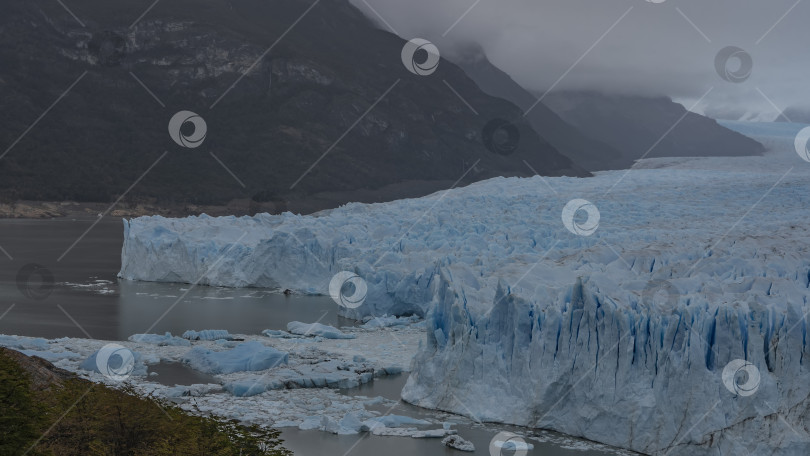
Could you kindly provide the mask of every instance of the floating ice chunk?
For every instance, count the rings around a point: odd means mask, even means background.
[[[360,419],[365,417],[360,412],[349,412],[337,423],[338,425],[336,429],[326,429],[330,432],[340,435],[357,434],[363,429],[363,423]]]
[[[223,339],[226,340],[231,340],[232,337],[227,330],[213,330],[209,329],[200,331],[190,330],[186,331],[182,336],[184,339],[195,340],[205,340],[210,341]]]
[[[299,337],[294,335],[293,335],[286,331],[278,330],[267,329],[262,331],[262,334],[268,337],[277,338],[282,338],[289,339],[287,338]]]
[[[442,438],[447,436],[456,434],[457,432],[456,430],[444,429],[435,429],[431,430],[418,431],[410,436],[416,438]]]
[[[201,397],[213,391],[220,389],[222,386],[215,384],[194,384],[189,386],[177,385],[167,390],[164,394],[167,397],[173,398],[184,397]]]
[[[456,449],[460,451],[470,452],[474,452],[475,448],[472,442],[468,441],[457,435],[450,435],[442,440],[442,443],[448,447]]]
[[[267,379],[252,379],[229,382],[223,385],[223,388],[232,395],[238,397],[249,397],[257,395],[269,390],[280,389],[286,388],[285,383],[279,380]]]
[[[163,335],[153,334],[134,334],[127,339],[133,342],[146,343],[161,346],[190,346],[190,342],[183,338],[172,336],[171,332],[167,332]]]
[[[288,354],[266,346],[256,341],[239,344],[231,350],[217,352],[201,347],[195,347],[183,357],[183,362],[187,363],[196,370],[211,374],[225,374],[244,371],[260,371],[283,365],[288,363]]]
[[[375,397],[370,399],[363,402],[364,405],[367,406],[382,404],[384,401],[385,403],[385,398],[381,396],[377,396]]]
[[[346,334],[334,327],[317,323],[308,324],[296,321],[288,323],[287,329],[290,333],[303,336],[319,336],[328,339],[353,339],[357,336],[350,334]]]
[[[150,355],[145,356],[138,352],[119,347],[120,353],[105,353],[109,356],[105,365],[100,367],[105,371],[100,370],[97,360],[99,354],[102,350],[106,350],[111,345],[107,345],[101,349],[94,352],[93,354],[80,364],[79,368],[84,370],[102,374],[106,376],[116,377],[119,376],[125,377],[132,376],[148,376],[148,371],[145,363],[154,361],[154,357]],[[124,363],[132,363],[125,367]]]
[[[366,424],[361,420],[370,414],[364,411],[354,411],[345,414],[342,418],[338,419],[334,417],[326,415],[314,416],[308,416],[297,426],[302,430],[312,430],[316,429],[339,435],[347,435],[358,434],[359,432],[368,430]],[[333,408],[337,405],[333,403]]]
[[[73,359],[82,358],[79,354],[67,351],[61,352],[46,351],[28,350],[20,350],[20,352],[28,356],[35,356],[46,360],[50,362],[54,362],[65,359]]]
[[[48,340],[41,338],[36,338],[17,336],[0,335],[0,346],[15,349],[23,349],[47,351],[49,347],[49,343]]]
[[[297,421],[289,420],[281,420],[273,423],[273,427],[276,428],[293,427],[297,427],[301,424]]]
[[[328,418],[325,416],[309,416],[304,419],[304,421],[298,426],[300,430],[307,430],[324,429],[328,423]]]
[[[396,415],[384,415],[384,416],[372,418],[369,420],[378,422],[388,428],[392,428],[399,427],[405,425],[427,425],[432,424],[425,420],[418,419],[406,416]]]
[[[408,437],[412,437],[415,433],[419,432],[417,428],[388,428],[379,423],[379,425],[375,427],[370,428],[369,430],[373,435],[378,436],[391,436]]]
[[[214,344],[220,347],[227,348],[233,348],[237,346],[237,345],[241,342],[237,340],[223,339],[218,339],[214,341]]]
[[[533,450],[534,446],[530,443],[526,442],[522,439],[501,440],[497,439],[492,441],[491,445],[503,451],[508,451],[512,452]]]
[[[374,375],[376,377],[390,376],[394,375],[398,375],[402,373],[404,369],[400,366],[387,366],[375,370]]]
[[[298,364],[285,368],[281,368],[254,378],[244,378],[227,383],[223,386],[225,390],[236,396],[243,397],[257,395],[269,390],[278,389],[319,388],[353,388],[371,381],[376,373],[372,364],[358,363],[353,363],[337,360],[324,359],[317,361],[311,361],[307,364]]]

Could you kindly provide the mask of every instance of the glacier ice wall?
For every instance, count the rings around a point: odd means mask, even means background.
[[[647,305],[632,293],[621,294],[607,279],[574,279],[572,285],[551,288],[527,300],[499,285],[489,309],[476,311],[462,292],[454,289],[452,279],[443,275],[441,289],[427,320],[427,342],[414,361],[414,369],[402,393],[403,399],[416,405],[458,413],[482,421],[502,422],[553,430],[649,454],[698,455],[755,454],[806,455],[810,450],[810,366],[803,361],[809,354],[805,322],[806,305],[771,306],[769,300],[753,300],[722,306],[699,296],[713,296],[709,290],[696,290],[665,314]],[[722,382],[723,367],[736,358],[751,362],[762,375],[752,396],[737,395]]]
[[[810,377],[807,367],[807,314],[810,310],[810,234],[805,223],[810,205],[810,167],[794,155],[738,158],[648,160],[629,173],[608,171],[590,179],[495,179],[423,198],[371,205],[353,204],[311,216],[193,217],[184,219],[140,218],[126,222],[121,276],[126,279],[170,281],[230,286],[268,286],[327,295],[330,280],[338,271],[353,271],[368,283],[368,295],[361,307],[341,310],[348,317],[427,314],[427,340],[415,360],[402,398],[418,405],[451,411],[479,419],[547,428],[650,454],[753,454],[810,455],[808,420]],[[568,231],[560,219],[565,204],[578,197],[590,200],[602,214],[595,234],[583,237]],[[750,363],[760,375],[754,394],[740,394],[724,382],[723,370],[736,359]]]

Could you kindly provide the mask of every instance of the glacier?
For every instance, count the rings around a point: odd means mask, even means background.
[[[172,281],[232,287],[270,287],[329,295],[331,279],[344,270],[363,278],[368,292],[358,306],[339,306],[342,315],[357,319],[391,316],[426,316],[426,339],[414,359],[402,399],[417,405],[460,414],[479,420],[550,429],[647,454],[698,455],[751,454],[810,455],[810,372],[803,356],[810,353],[806,334],[810,292],[810,236],[805,222],[810,206],[810,165],[792,150],[759,157],[654,159],[641,161],[633,170],[603,172],[592,178],[498,178],[416,199],[377,204],[353,204],[307,216],[289,214],[215,218],[204,216],[176,219],[144,217],[126,221],[120,277],[133,280]],[[581,210],[564,217],[569,202],[582,200]]]

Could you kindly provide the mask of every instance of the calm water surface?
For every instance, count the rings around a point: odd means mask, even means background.
[[[354,325],[353,321],[337,317],[337,307],[330,298],[321,296],[285,296],[276,290],[258,289],[232,289],[198,286],[119,281],[116,276],[119,271],[123,229],[121,219],[105,217],[89,230],[97,218],[90,216],[85,218],[41,220],[0,220],[0,245],[12,258],[0,253],[0,334],[33,336],[49,338],[68,337],[88,337],[107,340],[124,340],[134,333],[162,333],[168,331],[176,335],[190,329],[226,329],[232,333],[257,334],[266,329],[285,329],[288,321],[320,322],[335,326]],[[317,431],[302,431],[295,428],[284,428],[282,434],[286,446],[297,454],[306,456],[335,455],[377,456],[490,454],[488,447],[492,436],[503,430],[527,431],[516,428],[461,424],[455,427],[464,438],[473,442],[476,448],[475,453],[462,453],[443,446],[437,439],[417,439],[406,437],[337,436]],[[30,263],[44,266],[53,277],[54,287],[45,299],[33,299],[22,292],[18,282],[18,272]],[[177,364],[165,363],[150,367],[162,383],[175,384],[209,383],[210,377]],[[343,391],[347,395],[382,396],[396,401],[407,378],[405,375],[376,381],[362,387]],[[568,449],[568,445],[532,442],[536,447],[527,455],[562,456],[589,456],[617,454],[609,451]],[[431,412],[401,402],[391,413],[415,417],[430,416]],[[41,281],[35,276],[29,283],[36,290]],[[572,439],[568,443],[576,445],[584,442]],[[558,439],[563,436],[543,434]]]

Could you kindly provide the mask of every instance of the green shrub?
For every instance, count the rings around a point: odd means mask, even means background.
[[[137,396],[131,388],[113,389],[76,378],[66,379],[61,386],[55,384],[45,391],[33,391],[27,373],[12,359],[0,352],[0,408],[2,415],[0,426],[0,455],[20,455],[34,446],[28,454],[37,455],[159,456],[181,454],[192,456],[229,456],[288,455],[287,451],[281,448],[277,431],[242,426],[235,422],[213,417],[192,416],[171,404]]]

